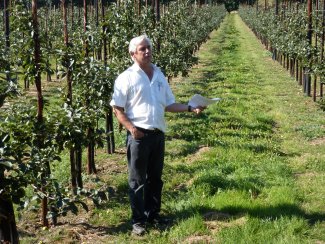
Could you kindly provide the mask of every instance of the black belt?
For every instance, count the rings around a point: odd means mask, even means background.
[[[158,133],[162,133],[162,131],[156,128],[152,129],[145,129],[140,127],[136,127],[137,129],[144,133],[150,134],[151,132],[151,134]]]

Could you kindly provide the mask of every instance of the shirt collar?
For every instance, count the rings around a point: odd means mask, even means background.
[[[135,62],[132,66],[132,67],[135,71],[139,71],[142,70],[138,64],[136,63]],[[158,70],[157,69],[157,67],[153,64],[150,65],[153,67],[154,71]]]

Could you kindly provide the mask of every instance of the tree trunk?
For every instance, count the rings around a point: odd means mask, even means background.
[[[11,201],[11,200],[0,197],[0,243],[8,243],[15,244],[19,243],[19,239],[16,224],[13,205]]]
[[[115,151],[115,143],[114,136],[113,119],[113,111],[111,107],[110,106],[108,113],[106,115],[106,133],[108,133],[108,137],[107,141],[108,151],[109,154],[113,154]]]
[[[79,188],[83,188],[82,173],[82,150],[81,146],[76,148],[75,153],[76,157],[75,155],[76,162],[75,160],[76,172],[76,179],[77,185]]]
[[[88,174],[96,174],[97,172],[95,167],[95,163],[94,156],[95,155],[94,150],[94,144],[95,144],[92,138],[93,138],[94,130],[93,128],[88,128],[87,132],[87,136],[89,140],[88,151],[87,150],[88,161],[88,165],[87,170],[88,168]]]
[[[71,177],[71,181],[72,191],[75,196],[77,193],[77,180],[76,165],[75,154],[75,150],[71,148],[69,154],[70,152],[70,165]]]

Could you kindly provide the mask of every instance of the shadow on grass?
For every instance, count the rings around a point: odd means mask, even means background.
[[[170,131],[166,137],[166,140],[180,139],[190,143],[191,147],[184,151],[181,155],[186,156],[196,152],[199,149],[200,145],[205,145],[211,147],[236,148],[245,149],[257,154],[272,153],[276,155],[289,157],[296,156],[296,154],[289,154],[282,151],[279,147],[273,145],[277,145],[279,139],[274,135],[277,128],[277,124],[273,119],[266,117],[258,117],[253,121],[247,120],[241,116],[237,116],[230,114],[228,115],[224,108],[218,108],[218,114],[209,112],[209,111],[198,116],[194,119],[188,115],[184,115],[184,120],[173,122],[173,124],[169,125]]]
[[[90,233],[93,235],[99,236],[105,237],[103,236],[113,235],[132,232],[131,231],[131,227],[130,223],[126,222],[124,222],[118,225],[114,226],[102,226],[94,225],[87,223],[84,222],[80,223],[69,223],[68,225],[65,223],[58,223],[56,226],[57,228],[62,227],[66,229],[66,231],[73,230],[71,233],[78,233],[77,229],[81,229],[83,231],[80,231],[81,235],[89,235],[86,233]],[[20,239],[25,238],[33,238],[37,237],[37,233],[29,233],[23,230],[19,230],[19,233]],[[68,236],[67,239],[71,238],[74,239],[73,236]],[[77,243],[76,242],[69,242],[63,242],[66,243]],[[66,238],[65,237],[62,236],[62,238]],[[42,243],[44,242],[40,242],[38,243]]]
[[[256,218],[274,220],[276,220],[282,217],[287,217],[289,218],[296,217],[307,220],[308,224],[313,225],[318,222],[325,221],[325,213],[307,213],[300,208],[294,204],[279,204],[274,206],[261,206],[249,208],[243,207],[233,207],[235,206],[224,207],[220,209],[209,208],[200,206],[186,209],[174,215],[178,221],[184,220],[193,216],[193,215],[198,213],[203,216],[214,216],[210,213],[216,213],[216,219],[210,217],[209,220],[221,220],[217,217],[222,216],[229,216],[226,218],[221,219],[227,221],[238,218],[238,216],[242,217],[243,215],[247,215]]]
[[[132,225],[130,221],[129,220],[125,220],[114,226],[95,225],[88,223],[84,222],[80,223],[75,223],[69,224],[69,227],[76,228],[81,228],[85,230],[90,233],[96,233],[97,236],[117,235],[124,234],[131,234],[132,236]],[[152,229],[161,231],[165,231],[170,228],[173,224],[172,218],[173,219],[174,219],[171,215],[167,216],[166,217],[171,221],[165,224],[151,224],[147,223],[145,228],[149,231]]]
[[[220,209],[199,206],[191,207],[173,214],[169,214],[165,216],[170,220],[168,224],[162,225],[148,225],[147,228],[150,232],[151,229],[159,230],[160,232],[169,230],[173,225],[177,225],[177,223],[184,221],[198,214],[202,216],[204,220],[213,221],[221,221],[228,222],[242,217],[246,215],[256,218],[272,220],[276,220],[282,217],[289,217],[287,218],[297,217],[306,220],[309,225],[314,225],[318,222],[325,221],[325,214],[321,213],[316,213],[308,214],[296,205],[292,204],[281,204],[273,206],[259,206],[254,208],[227,206]],[[69,223],[69,228],[79,229],[84,229],[88,233],[96,233],[97,236],[103,236],[124,234],[131,233],[131,223],[128,221],[122,221],[118,224],[113,226],[95,225],[86,222],[78,223]],[[30,233],[20,230],[19,232],[21,237],[35,237],[35,234]],[[62,226],[67,225],[64,223],[60,223],[56,226]]]
[[[20,239],[23,238],[34,238],[36,237],[36,233],[34,232],[32,233],[25,230],[21,229],[18,228],[19,237]]]
[[[105,225],[98,225],[85,222],[73,223],[69,221],[59,222],[54,226],[50,228],[56,228],[59,232],[63,232],[59,229],[64,229],[65,232],[70,233],[80,233],[85,236],[91,233],[92,235],[101,236],[115,235],[120,234],[127,233],[131,232],[131,225],[130,221],[126,220],[121,220],[120,224],[111,226]],[[36,238],[39,236],[38,233],[39,230],[27,231],[23,229],[19,229],[19,233],[20,239],[29,238]],[[70,235],[66,236],[62,236],[63,239],[68,239],[70,238],[75,239]],[[53,235],[54,231],[53,233],[48,235]],[[63,243],[68,243],[67,241]],[[73,242],[68,242],[71,243]]]
[[[119,224],[115,226],[101,226],[93,225],[88,223],[82,222],[84,223],[77,223],[69,224],[70,227],[81,227],[90,232],[95,233],[99,236],[113,235],[121,233],[127,233],[131,231],[131,226],[130,222],[122,222]]]
[[[283,217],[296,217],[305,219],[308,223],[312,225],[320,221],[325,221],[325,213],[315,213],[309,214],[304,211],[295,204],[279,204],[274,206],[262,206],[254,208],[231,207],[233,206],[223,208],[221,211],[236,214],[241,214],[245,213],[253,217],[265,219],[266,218],[274,220]]]

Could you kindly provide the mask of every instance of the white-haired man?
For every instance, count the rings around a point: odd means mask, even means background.
[[[164,133],[166,129],[164,117],[164,112],[191,112],[200,113],[204,108],[201,107],[193,108],[185,104],[176,103],[174,96],[165,77],[158,67],[152,64],[152,45],[150,40],[145,34],[131,39],[129,46],[129,52],[134,64],[118,76],[115,82],[113,95],[110,103],[118,120],[127,130],[127,148],[129,195],[132,213],[132,221],[133,233],[140,235],[145,234],[145,223],[161,223],[165,221],[159,214],[161,207],[161,196],[163,183],[161,178],[162,174],[164,161],[165,139]]]

